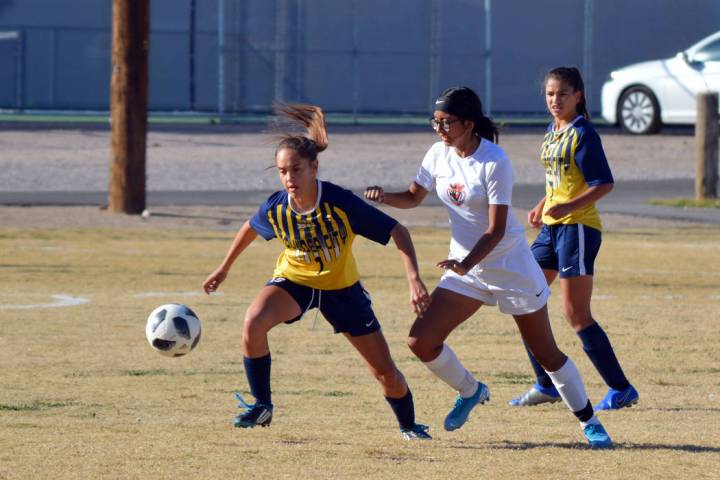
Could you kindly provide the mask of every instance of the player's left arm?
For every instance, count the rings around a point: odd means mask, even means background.
[[[460,275],[464,275],[476,265],[492,251],[502,239],[505,234],[509,205],[491,204],[488,207],[488,212],[489,218],[488,227],[468,254],[461,262],[454,259],[448,259],[438,262],[437,266],[447,270],[451,270]]]
[[[397,223],[390,232],[391,237],[396,245],[403,262],[410,291],[410,302],[413,309],[418,316],[422,316],[423,312],[427,309],[431,301],[430,296],[425,285],[420,276],[417,260],[413,243],[409,231],[401,224]]]
[[[613,183],[606,183],[590,187],[581,194],[564,204],[558,204],[548,209],[546,214],[555,219],[559,219],[568,215],[574,211],[596,202],[609,193],[613,189],[614,185]]]
[[[614,181],[609,165],[602,146],[600,138],[594,130],[589,129],[583,132],[574,155],[575,162],[582,173],[588,188],[579,195],[566,203],[556,205],[548,209],[545,213],[551,217],[557,219],[564,217],[574,211],[596,202],[606,195],[613,189]]]

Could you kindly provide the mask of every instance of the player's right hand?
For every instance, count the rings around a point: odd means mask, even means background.
[[[216,291],[227,276],[227,272],[228,273],[225,269],[219,268],[212,272],[203,283],[202,287],[206,294],[209,294]]]
[[[365,189],[364,195],[366,199],[380,203],[384,203],[384,191],[382,187],[378,186],[371,186]]]
[[[528,224],[534,228],[538,228],[542,226],[542,206],[537,206],[531,210],[528,214]]]

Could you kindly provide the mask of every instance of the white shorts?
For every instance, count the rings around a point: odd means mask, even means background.
[[[472,269],[465,275],[459,275],[449,270],[443,275],[437,286],[471,298],[477,299],[488,305],[498,305],[500,312],[512,315],[522,315],[532,313],[540,309],[546,304],[549,297],[550,291],[542,271],[533,256],[526,242],[519,242],[514,248],[502,256],[487,262],[483,262]]]

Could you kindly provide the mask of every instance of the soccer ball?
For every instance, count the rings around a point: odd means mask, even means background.
[[[201,338],[201,323],[196,314],[187,306],[180,304],[166,304],[158,307],[149,315],[146,326],[146,337],[152,348],[163,355],[171,357],[183,356],[195,348]]]

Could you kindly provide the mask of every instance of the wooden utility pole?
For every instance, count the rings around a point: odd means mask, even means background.
[[[112,0],[112,55],[111,100],[112,150],[108,207],[111,212],[119,213],[140,214],[145,208],[147,107],[148,87],[149,19],[149,0]]]
[[[718,145],[720,133],[720,125],[718,121],[718,92],[705,92],[697,95],[697,114],[695,130],[696,142],[696,163],[695,196],[696,200],[700,200],[712,198],[717,198],[719,150]]]

